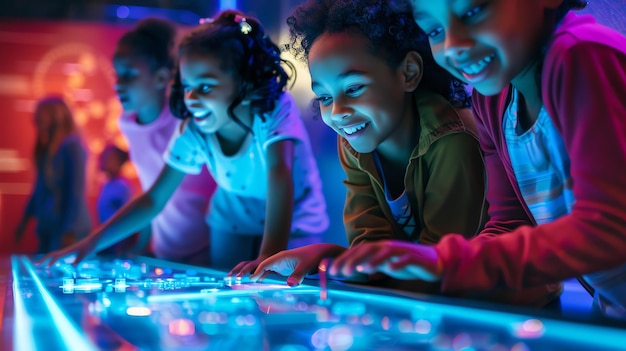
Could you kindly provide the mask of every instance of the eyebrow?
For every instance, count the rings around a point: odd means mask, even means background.
[[[338,78],[342,80],[353,76],[362,76],[366,74],[366,72],[365,71],[355,70],[351,70],[340,74],[338,77]],[[319,86],[322,85],[315,81],[312,81],[312,85],[311,83],[312,88],[314,88]]]
[[[196,77],[198,79],[211,79],[216,80],[218,79],[217,76],[208,73],[204,73]]]
[[[217,77],[213,75],[205,73],[199,76],[193,77],[193,80],[200,80],[204,81],[208,80],[212,81],[217,82],[219,81]],[[187,83],[187,79],[186,81],[181,75],[181,82],[183,83]]]

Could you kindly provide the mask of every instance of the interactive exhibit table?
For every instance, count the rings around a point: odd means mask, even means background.
[[[226,272],[141,257],[130,260],[112,259],[97,259],[85,261],[75,268],[67,264],[57,264],[49,269],[34,265],[32,259],[26,256],[4,257],[0,263],[2,322],[2,350],[231,350],[303,351],[308,350],[443,350],[466,351],[587,350],[626,350],[626,328],[619,324],[593,323],[554,316],[535,310],[509,308],[470,301],[411,294],[334,282],[328,283],[328,290],[320,288],[319,280],[309,279],[300,287],[290,288],[277,276],[258,283],[226,277]]]

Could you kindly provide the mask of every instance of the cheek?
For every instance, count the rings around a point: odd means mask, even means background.
[[[156,84],[152,77],[153,76],[145,75],[146,76],[141,76],[127,83],[127,86],[145,95],[151,94],[157,90]]]
[[[183,97],[183,101],[186,107],[189,108],[192,104],[192,99],[189,98],[189,94],[188,93],[184,93]]]
[[[460,80],[464,82],[466,82],[466,81],[462,74],[453,66],[449,63],[445,56],[442,52],[434,53],[433,51],[433,57],[434,59],[436,64],[444,69],[453,76]]]
[[[431,46],[431,48],[434,60],[435,60],[436,64],[448,70],[450,69],[448,68],[446,64],[446,60],[444,52],[443,47],[442,45],[438,45],[434,46]]]
[[[140,82],[133,82],[135,83],[130,83],[125,86],[125,90],[127,94],[131,94],[134,98],[146,96],[147,94],[145,85],[141,84],[138,83]]]
[[[327,126],[333,128],[332,119],[331,121],[330,113],[330,109],[320,107],[320,114],[323,121]]]

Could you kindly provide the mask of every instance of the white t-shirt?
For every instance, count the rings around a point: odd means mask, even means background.
[[[172,167],[187,173],[196,174],[206,165],[217,183],[218,187],[212,199],[208,225],[217,230],[246,235],[263,235],[268,176],[266,152],[269,145],[278,141],[289,139],[294,141],[293,179],[294,183],[294,206],[292,231],[303,235],[323,233],[329,224],[318,169],[312,151],[309,138],[295,101],[289,93],[284,93],[276,104],[276,108],[265,116],[265,123],[258,115],[253,119],[252,132],[246,138],[238,152],[230,156],[224,155],[215,134],[203,134],[191,119],[183,128],[176,131],[164,156],[166,162]]]

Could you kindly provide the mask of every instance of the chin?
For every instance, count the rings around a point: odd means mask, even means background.
[[[217,130],[218,129],[211,125],[204,125],[196,123],[196,125],[201,132],[208,134],[216,133]]]
[[[360,153],[370,153],[376,150],[376,147],[368,145],[365,145],[361,143],[354,143],[354,144],[349,142],[352,148],[356,151]]]
[[[474,89],[482,95],[487,96],[492,96],[500,94],[508,85],[485,84],[481,84],[477,83],[477,84],[472,85]]]

